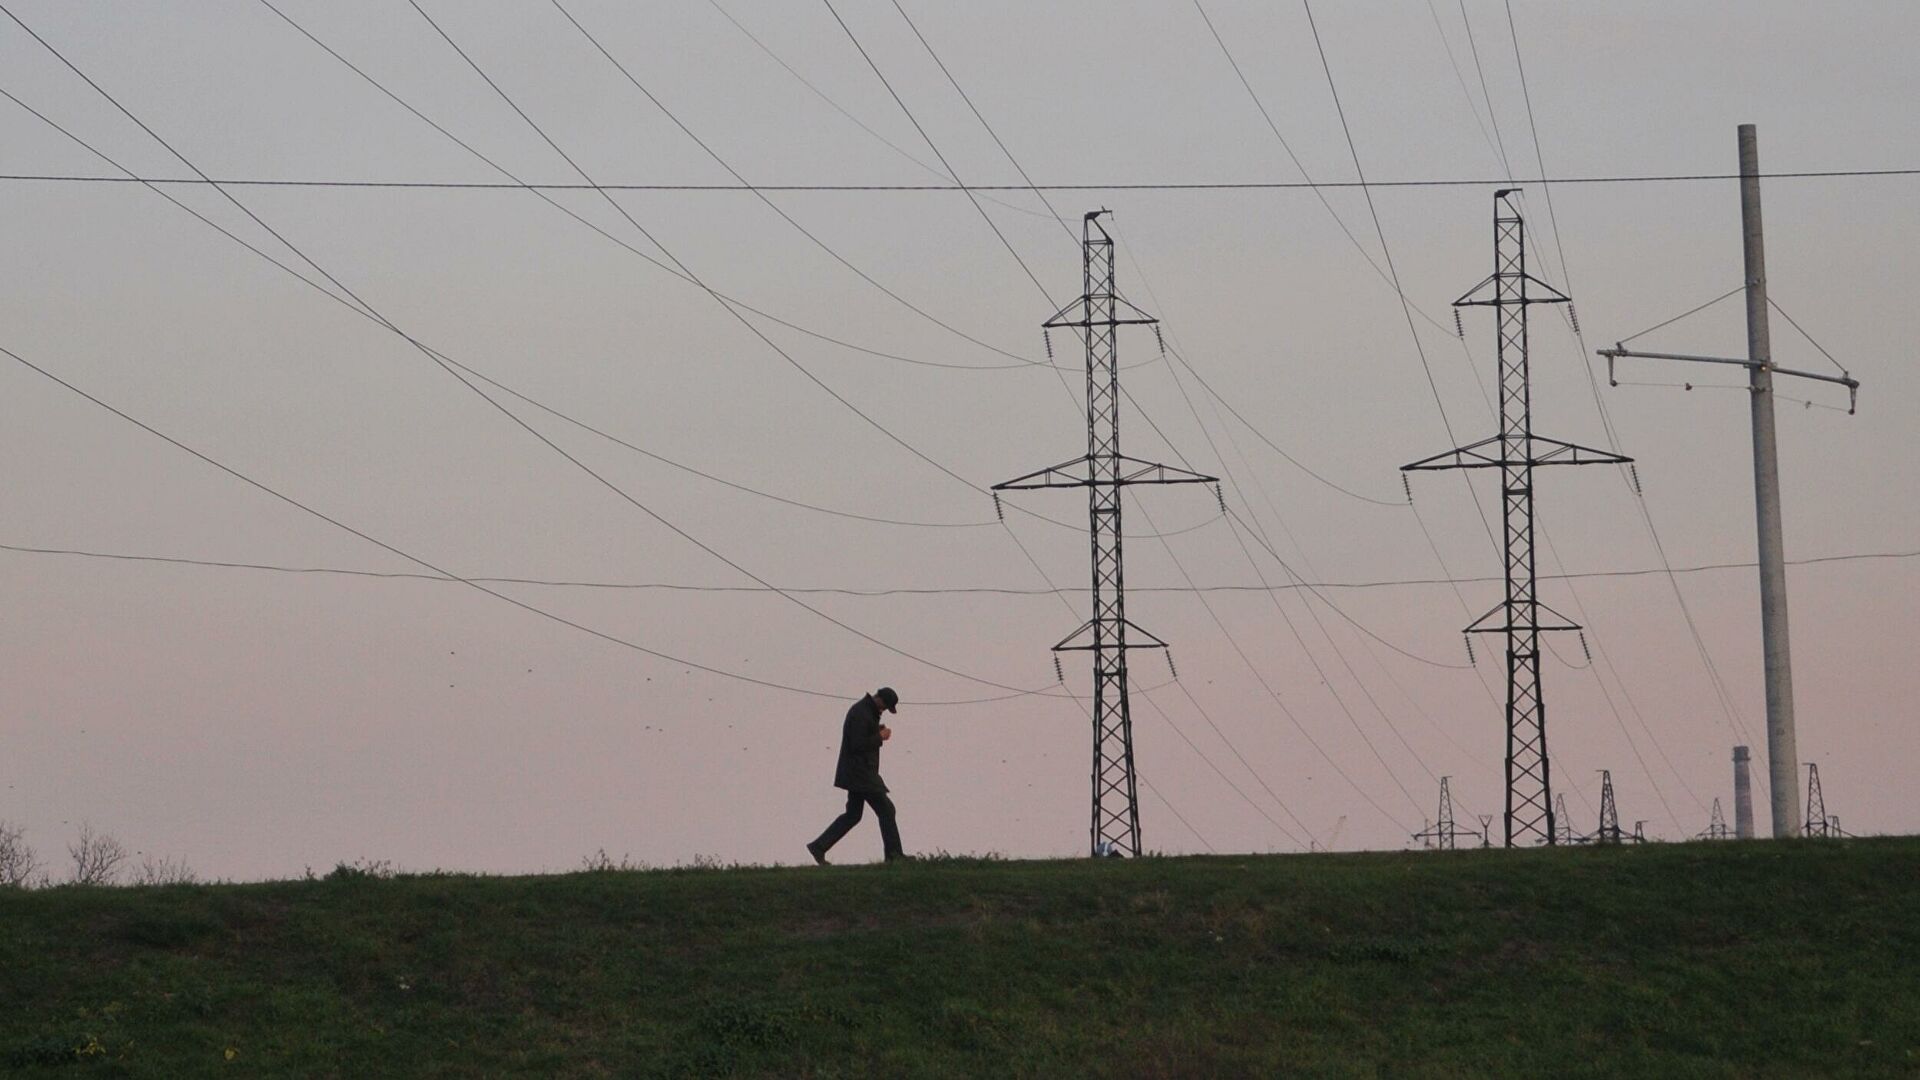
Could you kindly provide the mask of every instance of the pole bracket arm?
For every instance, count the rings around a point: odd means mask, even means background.
[[[1844,386],[1849,392],[1849,415],[1856,413],[1860,382],[1844,371],[1839,375],[1779,367],[1769,361],[1760,361],[1749,358],[1733,358],[1634,350],[1627,349],[1622,342],[1613,348],[1596,350],[1597,355],[1607,358],[1609,386],[1618,386],[1614,366],[1619,359],[1666,360],[1742,367],[1749,370],[1762,370],[1775,374],[1802,378]]]

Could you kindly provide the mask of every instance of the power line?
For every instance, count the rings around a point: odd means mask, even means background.
[[[1512,170],[1497,119],[1497,112],[1492,101],[1465,0],[1458,0],[1458,7],[1466,34],[1488,116],[1488,120],[1493,132],[1496,150],[1504,170],[1511,178]]]
[[[1495,145],[1480,114],[1480,110],[1467,86],[1464,75],[1433,0],[1426,0],[1429,13],[1459,87],[1468,105],[1476,126],[1490,151],[1495,149]]]
[[[925,172],[949,181],[954,181],[953,177],[908,152],[866,123],[827,94],[769,47],[756,35],[715,0],[709,0],[710,4],[762,52],[813,94],[864,132]],[[1003,208],[1038,217],[1046,214],[997,199],[988,199]]]
[[[866,283],[919,317],[963,340],[1004,357],[1024,363],[1035,363],[1026,358],[992,345],[944,321],[877,280],[795,219],[764,193],[754,188],[739,171],[690,128],[651,91],[582,24],[557,0],[551,0],[555,9],[632,85],[682,132],[738,182],[749,187],[762,203],[814,245]]]
[[[1370,188],[1364,186],[1364,172],[1353,135],[1344,113],[1333,74],[1312,13],[1310,0],[1301,0],[1304,10],[1356,174],[1362,182],[1362,191],[1404,319],[1449,441],[1460,445],[1454,433],[1430,363],[1413,319],[1413,306],[1402,287]],[[1498,545],[1477,493],[1463,475],[1463,481],[1490,542]]]
[[[437,366],[512,422],[545,445],[582,472],[658,523],[719,561],[724,563],[744,576],[764,585],[771,585],[738,562],[730,558],[669,520],[593,469],[543,434],[448,364],[440,359],[429,349],[407,334],[380,313],[299,248],[293,244],[229,192],[216,188],[222,196],[271,234],[281,243],[349,297],[379,323],[406,341]],[[795,596],[780,594],[788,601],[819,618],[849,633],[881,648],[936,670],[970,681],[1017,693],[1025,693],[1019,688],[1004,684],[952,668],[903,649],[855,627],[809,604]],[[8,9],[0,4],[0,10],[30,35],[65,66],[109,102],[117,110],[138,126],[190,170],[201,176],[205,175],[197,166],[123,105],[113,96],[69,60],[62,53],[29,27]],[[767,340],[764,334],[722,301],[724,307],[763,340]],[[438,27],[414,2],[413,7],[438,31]],[[651,241],[652,237],[629,216],[628,220]],[[668,257],[687,270],[671,253],[654,241]],[[495,85],[496,90],[513,106],[512,101]],[[447,42],[459,52],[458,46],[448,37]],[[619,205],[609,196],[604,196],[619,210]],[[473,69],[485,79],[485,74],[475,65]],[[553,149],[565,156],[556,144]],[[545,133],[533,125],[544,139]],[[957,475],[941,467],[945,471],[959,479]],[[916,455],[926,457],[915,450]],[[811,374],[800,368],[811,378]],[[460,52],[464,59],[467,54]],[[571,165],[573,159],[567,158]],[[780,355],[787,356],[782,350]],[[528,118],[528,124],[534,123]],[[488,78],[489,85],[494,85]],[[801,366],[794,362],[796,368]]]
[[[883,517],[835,508],[801,500],[731,480],[639,446],[503,382],[457,359],[415,337],[408,342],[471,376],[562,421],[644,457],[711,482],[778,503],[831,516],[872,523],[919,528],[968,528],[997,525],[995,519],[949,522]],[[251,253],[358,316],[390,331],[394,329],[372,314],[155,185],[144,184],[147,189]],[[2,87],[0,94],[86,151],[137,180],[123,164]],[[1064,529],[1078,528],[1031,511],[1028,515]],[[1177,536],[1212,524],[1210,519],[1169,533]],[[993,370],[997,367],[935,364],[978,370]],[[923,364],[934,363],[905,357],[888,357]],[[626,242],[607,236],[632,251]],[[758,311],[742,303],[744,310]]]
[[[523,110],[505,90],[421,8],[416,0],[408,0],[410,4],[435,31],[500,98],[545,142],[574,170],[588,187],[597,191],[606,202],[670,261],[679,271],[681,276],[704,291],[744,327],[765,344],[805,378],[882,435],[938,471],[976,492],[985,495],[989,493],[941,462],[935,459],[884,425],[832,387],[775,342],[750,320],[741,314],[734,301],[706,284],[686,263],[668,250],[652,232],[640,224],[608,190],[600,188],[589,174],[553,140],[551,136]],[[1053,364],[1036,364],[1036,366],[1053,368]],[[817,613],[831,621],[835,621],[822,613]],[[535,436],[547,441],[534,430]],[[1008,244],[1008,251],[1013,252],[1012,246]],[[973,200],[977,209],[978,200]],[[994,232],[999,235],[997,225]],[[1017,261],[1020,257],[1014,252]]]
[[[1308,847],[1289,828],[1271,815],[1205,753],[1179,726],[1175,724],[1161,706],[1143,689],[1136,686],[1135,691],[1175,733],[1234,793],[1296,845],[1304,849]],[[1251,775],[1265,787],[1264,779],[1252,767],[1206,714],[1201,710],[1209,723]],[[1290,817],[1294,815],[1268,786],[1267,791]]]
[[[511,183],[483,185],[483,189],[524,190],[586,228],[660,270],[697,287],[707,288],[684,272],[639,249],[551,197],[548,190],[604,190],[590,181],[558,188],[530,184],[414,106],[267,0],[260,2],[302,36],[390,100],[502,176]],[[866,355],[924,366],[961,370],[991,371],[1050,366],[1042,362],[1024,359],[1014,364],[956,364],[905,356],[852,343],[777,316],[730,295],[707,289],[745,311],[807,336]]]
[[[486,583],[603,590],[749,594],[778,592],[865,598],[904,596],[993,595],[1016,597],[1041,597],[1080,593],[1084,589],[1056,587],[950,586],[865,588],[825,586],[762,586],[479,575],[451,578],[424,573],[376,571],[345,567],[284,564],[0,543],[0,552],[265,572],[293,575],[332,575],[379,579]],[[1499,577],[1417,578],[1355,581],[1304,581],[1266,585],[1234,584],[1191,586],[1129,586],[1129,592],[1171,594],[1210,593],[1240,593],[1428,587],[1498,582]],[[1789,565],[1801,566],[1862,561],[1890,561],[1920,558],[1920,550],[1865,552],[1786,560]],[[1540,581],[1554,581],[1665,576],[1666,567],[1540,575]],[[1671,568],[1675,575],[1753,569],[1753,562],[1726,562]]]
[[[715,193],[885,193],[948,192],[990,193],[1007,192],[1221,191],[1444,188],[1496,186],[1508,182],[1501,177],[1333,181],[1114,181],[1079,183],[987,184],[764,183],[706,184],[685,183],[438,181],[360,179],[125,176],[45,173],[3,173],[0,181],[114,185],[134,183],[158,185],[393,190],[483,191],[514,190],[541,192],[585,191]],[[1544,179],[1538,182],[1559,186],[1729,181],[1740,179],[1737,173],[1654,173],[1625,175],[1577,175]],[[1761,173],[1762,180],[1877,178],[1920,176],[1920,168],[1813,170]],[[1045,366],[1028,359],[1024,366]]]
[[[824,5],[876,77],[935,155],[949,175],[958,178],[958,173],[877,65],[830,0],[822,0]],[[974,197],[974,190],[967,185],[956,183],[952,189],[965,191],[974,208],[1040,292],[1052,302],[1047,290],[991,217]]]
[[[1298,644],[1315,672],[1353,728],[1358,733],[1395,784],[1414,803],[1412,795],[1374,746],[1345,700],[1341,695],[1272,589],[1265,590],[1275,612]],[[1432,775],[1423,758],[1407,741],[1354,668],[1310,603],[1304,603],[1306,611],[1350,678],[1382,721],[1423,769]],[[1247,502],[1244,490],[1225,459],[1176,370],[1172,370],[1175,386],[1206,441],[1220,469],[1242,503]],[[1234,529],[1234,538],[1248,565],[1263,586],[1269,585],[1244,538]],[[1172,555],[1170,546],[1163,539],[1162,543]],[[1231,515],[1229,521],[1230,526],[1238,515]]]
[[[486,583],[456,575],[427,560],[387,543],[268,485],[150,425],[11,350],[0,345],[0,353],[94,405],[224,473],[308,515],[431,572],[436,579],[459,583],[543,618],[649,656],[725,678],[812,697],[841,699],[845,693],[785,684],[707,665],[642,645],[548,611],[489,587]],[[926,705],[955,705],[987,703],[1025,696],[1058,696],[1043,689],[967,700],[917,702]]]

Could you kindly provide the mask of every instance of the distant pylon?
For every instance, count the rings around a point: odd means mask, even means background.
[[[1805,818],[1802,829],[1802,836],[1824,838],[1841,837],[1850,835],[1840,828],[1838,818],[1827,814],[1825,809],[1824,800],[1817,764],[1811,762],[1807,763],[1808,776]]]
[[[1555,795],[1554,811],[1555,815],[1556,843],[1561,844],[1569,844],[1577,842],[1572,826],[1572,818],[1567,809],[1564,794]]]
[[[1803,825],[1803,835],[1816,836],[1825,834],[1827,818],[1817,764],[1810,761],[1807,765],[1807,794],[1805,804],[1805,819]]]
[[[1443,850],[1456,850],[1457,839],[1464,836],[1470,839],[1476,835],[1473,830],[1456,828],[1454,811],[1449,788],[1450,777],[1442,776],[1440,780],[1440,794],[1436,821],[1433,825],[1413,835],[1413,839],[1421,841],[1425,847]]]
[[[1491,826],[1495,815],[1482,814],[1477,816],[1481,826],[1480,833],[1482,842],[1480,846],[1484,848],[1490,848]]]
[[[1695,839],[1706,840],[1726,840],[1731,838],[1731,832],[1725,820],[1720,799],[1716,797],[1713,802],[1710,815],[1710,821],[1706,829],[1696,835]]]
[[[1641,842],[1644,838],[1636,827],[1636,833],[1626,833],[1620,826],[1610,771],[1603,769],[1601,773],[1602,777],[1601,799],[1598,825],[1590,840],[1597,844],[1619,844],[1629,842]]]
[[[996,492],[1045,488],[1084,488],[1088,492],[1091,551],[1091,619],[1053,647],[1055,651],[1088,651],[1093,665],[1093,739],[1090,843],[1092,855],[1140,855],[1141,845],[1128,686],[1128,650],[1139,648],[1167,648],[1166,643],[1132,624],[1126,617],[1122,549],[1122,487],[1138,484],[1202,483],[1218,486],[1217,478],[1122,456],[1119,433],[1121,399],[1117,342],[1122,325],[1154,326],[1159,321],[1116,294],[1114,242],[1098,220],[1106,210],[1087,213],[1083,220],[1083,294],[1045,321],[1043,328],[1072,328],[1084,337],[1087,420],[1086,455],[994,486]]]
[[[1494,192],[1494,273],[1455,302],[1455,306],[1491,306],[1497,313],[1496,349],[1500,383],[1499,432],[1495,436],[1402,466],[1404,471],[1498,468],[1502,477],[1505,593],[1502,602],[1467,627],[1465,633],[1502,633],[1506,643],[1507,675],[1504,845],[1558,842],[1546,737],[1546,713],[1541,684],[1540,633],[1580,628],[1539,601],[1534,540],[1534,468],[1544,465],[1626,464],[1628,457],[1535,435],[1532,426],[1527,311],[1532,304],[1569,303],[1571,298],[1527,273],[1524,222],[1514,198],[1517,188]]]

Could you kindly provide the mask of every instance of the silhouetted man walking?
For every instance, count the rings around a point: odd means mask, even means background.
[[[895,819],[895,809],[878,769],[881,746],[891,735],[891,729],[881,722],[881,712],[897,713],[898,695],[891,687],[882,687],[854,704],[846,714],[834,785],[848,792],[846,810],[816,839],[805,846],[817,865],[827,865],[826,852],[862,819],[863,806],[872,806],[879,821],[886,861],[905,859]]]

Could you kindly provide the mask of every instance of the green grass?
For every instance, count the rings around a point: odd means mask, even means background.
[[[529,878],[347,875],[305,882],[0,893],[0,1068],[25,1076],[1113,1076],[1920,1076],[1920,839],[1898,839],[1690,844],[1625,849],[1016,862],[939,861],[896,867],[601,872]]]

